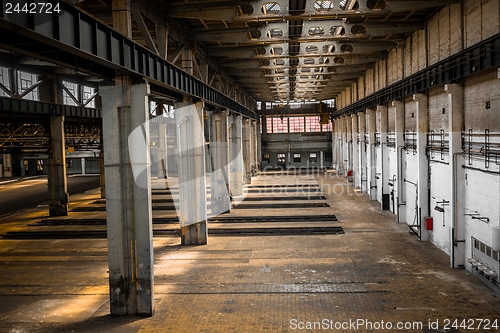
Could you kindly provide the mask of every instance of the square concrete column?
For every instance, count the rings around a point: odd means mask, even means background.
[[[115,77],[115,85],[99,86],[99,93],[102,98],[105,178],[106,184],[106,206],[111,315],[139,315],[152,316],[154,312],[154,268],[152,234],[152,222],[149,123],[149,84],[143,81],[135,84],[127,77]]]
[[[167,178],[168,172],[167,144],[166,124],[161,122],[157,123],[158,127],[158,135],[159,145],[157,149],[157,175],[158,179],[162,179]]]
[[[387,144],[388,120],[388,108],[385,106],[377,106],[377,113],[379,114],[380,124],[380,145],[379,149],[380,153],[379,159],[377,162],[377,169],[379,180],[377,187],[378,193],[378,198],[381,203],[381,208],[384,210],[389,210],[390,206],[389,165],[389,150]]]
[[[417,192],[417,198],[418,216],[420,227],[420,238],[423,242],[428,240],[428,232],[425,227],[425,217],[430,216],[428,199],[429,197],[429,186],[428,182],[429,178],[429,163],[426,152],[428,128],[428,99],[426,95],[422,94],[413,94],[413,101],[417,103],[416,108],[417,144],[418,171]]]
[[[205,140],[203,116],[203,102],[192,103],[188,101],[175,104],[175,115],[177,127],[177,137],[179,160],[178,176],[179,182],[179,202],[180,212],[179,216],[181,228],[181,243],[184,245],[203,245],[207,244],[207,208],[206,189]]]
[[[12,158],[11,154],[3,154],[3,177],[12,177]]]
[[[336,139],[336,120],[332,120],[331,124],[332,128],[332,167],[335,168],[337,167],[337,155],[336,150],[337,152]]]
[[[257,140],[257,149],[256,153],[257,159],[257,171],[261,170],[262,164],[262,145],[261,147],[262,139],[262,134],[260,130],[260,126],[258,122],[257,124],[256,130]]]
[[[231,208],[231,201],[229,193],[229,183],[230,179],[229,168],[229,151],[228,118],[228,111],[216,113],[211,116],[210,147],[209,153],[210,153],[209,159],[211,163],[210,167],[211,203],[211,211],[213,215],[230,212]]]
[[[367,144],[365,139],[366,127],[366,116],[365,112],[357,112],[358,122],[359,147],[358,168],[359,172],[359,184],[361,191],[367,193],[367,181],[366,183],[367,175],[367,166],[366,162],[367,158],[366,153],[367,148]]]
[[[393,101],[390,106],[395,109],[394,116],[395,114],[395,144],[397,151],[397,171],[395,189],[396,193],[395,194],[397,204],[396,213],[398,222],[407,222],[403,220],[406,215],[406,198],[404,195],[405,191],[404,174],[404,164],[403,160],[405,155],[402,150],[405,148],[404,142],[405,120],[405,107],[403,102],[399,101]]]
[[[252,160],[253,158],[252,165],[252,175],[256,175],[257,174],[258,166],[258,132],[260,132],[259,128],[258,127],[258,122],[254,120],[251,120],[251,132],[252,152]]]
[[[463,99],[463,87],[459,84],[447,84],[444,89],[447,94],[447,106],[446,110],[449,116],[449,165],[450,169],[449,173],[451,190],[451,196],[449,208],[451,212],[451,217],[450,236],[453,249],[450,256],[450,266],[456,268],[465,264],[467,247],[465,240],[465,223],[464,212],[465,203],[464,188],[465,184],[464,171],[460,166],[464,164],[464,159],[462,147],[462,133],[464,120]]]
[[[105,169],[104,156],[104,152],[101,150],[99,153],[100,173],[100,196],[103,200],[104,199],[106,198],[106,194],[105,175]]]
[[[66,162],[65,149],[64,120],[64,116],[51,116],[51,136],[52,148],[49,154],[48,182],[49,198],[49,216],[67,216],[68,214],[69,196],[67,192]]]
[[[338,163],[337,174],[339,175],[343,175],[344,173],[344,166],[345,162],[344,160],[346,155],[345,154],[345,140],[344,138],[346,130],[345,126],[345,117],[341,117],[338,121],[339,122],[338,133],[338,145],[339,143],[338,152]]]
[[[81,174],[84,175],[86,174],[86,161],[85,157],[81,157]]]
[[[352,125],[352,121],[351,116],[347,116],[345,117],[346,127],[346,141],[347,153],[346,158],[347,156],[346,170],[353,170],[353,146]]]
[[[367,117],[366,122],[366,128],[368,136],[367,149],[367,158],[366,162],[367,166],[367,193],[369,194],[370,200],[377,200],[377,195],[376,172],[375,149],[375,139],[376,123],[376,119],[375,110],[369,108],[366,113]]]
[[[352,130],[352,140],[353,152],[352,156],[353,176],[353,183],[354,187],[360,187],[359,152],[359,135],[358,130],[359,132],[358,121],[358,114],[351,114]]]
[[[231,195],[234,197],[243,195],[243,178],[245,174],[243,159],[242,142],[242,116],[234,114],[232,116],[232,124],[229,131],[230,147],[230,161],[231,159],[230,168],[230,183]]]
[[[245,172],[244,182],[247,184],[251,184],[251,170],[252,164],[251,166],[252,161],[251,128],[250,119],[244,119],[243,122],[242,138],[243,152],[243,157]]]

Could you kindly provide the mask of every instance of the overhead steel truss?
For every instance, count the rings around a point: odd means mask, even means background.
[[[153,84],[183,95],[198,98],[210,104],[231,110],[244,116],[258,120],[259,116],[251,110],[168,62],[144,47],[115,31],[107,25],[99,21],[65,1],[55,1],[51,0],[47,2],[59,5],[60,12],[31,14],[22,12],[6,14],[4,9],[0,13],[0,47],[18,53],[25,54],[67,67],[91,73],[100,77],[111,78],[115,76],[115,70],[127,75],[146,77]],[[0,0],[1,8],[6,8],[7,0]]]
[[[47,119],[39,118],[21,120],[15,119],[0,119],[0,150],[6,150],[35,151],[44,152],[50,149],[51,145],[50,130],[50,123]],[[102,127],[100,121],[83,122],[79,121],[66,121],[64,125],[65,129],[65,141],[66,147],[72,147],[76,150],[91,150],[102,149]]]
[[[77,106],[63,105],[51,103],[36,101],[13,98],[5,97],[0,97],[0,111],[7,111],[17,113],[26,113],[52,115],[59,115],[72,117],[91,118],[101,118],[101,110],[97,109]]]
[[[500,34],[497,34],[479,43],[422,70],[410,76],[372,94],[348,106],[331,113],[331,119],[333,119],[352,114],[382,105],[395,100],[399,100],[417,93],[421,93],[433,87],[449,83],[452,83],[471,75],[490,69],[496,68],[500,66]]]

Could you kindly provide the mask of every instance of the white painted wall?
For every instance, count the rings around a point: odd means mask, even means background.
[[[500,156],[486,166],[483,158],[469,159],[466,153],[464,161],[460,156],[457,170],[458,192],[456,222],[452,220],[450,205],[441,202],[453,200],[451,181],[453,172],[452,159],[448,151],[433,151],[429,155],[429,165],[430,207],[421,212],[422,216],[430,215],[434,220],[434,229],[428,233],[428,240],[449,255],[454,251],[462,251],[461,256],[466,258],[470,256],[471,236],[488,245],[492,245],[492,228],[500,226]],[[338,97],[339,109],[375,92],[496,34],[500,33],[500,2],[496,0],[464,0],[459,3],[446,6],[429,19],[425,29],[419,30],[410,35],[400,47],[389,52],[386,59],[378,62]],[[476,135],[476,141],[485,140],[485,131],[489,131],[491,142],[500,145],[500,71],[496,69],[469,77],[462,83],[463,95],[460,99],[461,129],[465,135],[471,130]],[[390,189],[394,198],[389,207],[393,213],[400,213],[398,220],[410,224],[415,223],[416,207],[416,187],[408,182],[417,183],[419,178],[418,157],[411,149],[403,150],[399,160],[397,147],[388,147],[385,154],[387,173],[390,180],[402,170],[402,174]],[[449,140],[451,110],[450,97],[452,93],[440,86],[426,91],[427,103],[428,130],[437,134],[442,131]],[[381,146],[376,147],[373,154],[365,154],[364,135],[360,134],[359,143],[355,140],[363,164],[360,170],[366,170],[366,166],[375,166],[377,174],[381,172],[382,164]],[[409,98],[404,101],[404,131],[417,131],[417,104]],[[332,137],[345,146],[338,153],[343,160],[348,159],[346,146],[348,142],[345,124],[340,119]],[[459,241],[466,246],[454,247],[451,241],[452,228],[463,228]],[[396,132],[394,109],[389,105],[388,132]],[[374,199],[382,201],[381,180],[376,180],[377,194]],[[490,218],[488,223],[463,214],[476,214]],[[369,192],[370,179],[362,185],[362,192]],[[434,210],[436,206],[444,207],[444,212]],[[397,202],[406,203],[398,211]],[[381,131],[377,118],[376,131]],[[373,139],[365,144],[374,144]],[[469,263],[464,263],[469,270]]]

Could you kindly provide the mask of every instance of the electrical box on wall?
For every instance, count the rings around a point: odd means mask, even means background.
[[[425,217],[425,226],[426,230],[432,231],[433,229],[433,218],[431,217]]]

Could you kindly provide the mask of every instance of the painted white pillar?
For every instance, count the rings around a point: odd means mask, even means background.
[[[258,138],[258,134],[257,136],[258,128],[257,124],[258,125],[257,121],[253,120],[251,120],[251,136],[250,140],[251,140],[252,161],[252,175],[256,175],[258,169],[257,167],[258,161],[258,157],[257,153],[258,149],[258,142],[257,144]]]
[[[417,189],[418,193],[417,197],[418,213],[420,224],[420,239],[427,242],[429,233],[425,227],[425,217],[427,217],[429,213],[429,206],[428,202],[429,194],[429,186],[428,181],[429,177],[428,173],[429,169],[429,162],[426,154],[426,150],[428,129],[428,99],[426,95],[422,94],[413,94],[413,101],[418,104],[416,105],[417,137],[417,147],[418,169],[418,174]]]
[[[376,122],[375,111],[372,109],[368,109],[366,113],[367,115],[366,124],[368,136],[368,142],[366,142],[367,148],[367,157],[366,161],[367,165],[367,193],[369,194],[370,200],[376,200],[377,191],[376,178],[375,146],[375,140]]]
[[[465,222],[464,213],[465,203],[464,188],[465,184],[464,171],[460,166],[464,164],[464,159],[462,145],[462,132],[464,119],[463,98],[463,87],[459,84],[447,84],[444,89],[447,94],[447,106],[445,110],[449,116],[449,165],[450,169],[449,173],[451,190],[450,189],[451,196],[450,203],[449,208],[451,212],[450,241],[452,252],[450,256],[450,266],[454,268],[465,265],[467,249],[471,248],[469,247],[465,239]]]
[[[405,107],[403,102],[399,101],[392,101],[391,107],[395,108],[395,144],[397,151],[397,165],[396,184],[394,184],[396,201],[396,213],[398,222],[406,222],[406,199],[405,195],[406,189],[405,190],[406,185],[404,181],[405,177],[404,172],[404,162],[406,154],[403,154],[404,144],[405,118]]]
[[[365,141],[366,125],[366,116],[365,112],[358,112],[357,117],[358,115],[358,124],[359,146],[358,168],[359,178],[359,185],[362,192],[368,193],[367,188],[367,163],[366,165],[367,159],[367,153],[366,155],[367,147],[367,142]]]
[[[210,155],[209,159],[211,162],[210,168],[211,172],[210,176],[211,194],[211,210],[212,214],[219,214],[231,211],[231,204],[229,188],[230,177],[229,170],[229,158],[228,111],[225,112],[216,113],[211,116],[210,147]]]
[[[179,160],[179,166],[178,170],[179,180],[179,196],[180,214],[179,218],[181,227],[181,243],[184,245],[202,245],[207,244],[208,239],[207,234],[207,209],[206,188],[205,141],[203,115],[204,102],[192,103],[188,101],[175,104],[175,115],[177,127],[177,137]]]
[[[344,125],[344,121],[343,117],[337,120],[337,125],[339,126],[336,126],[337,130],[337,174],[339,175],[343,175],[344,173],[344,130],[345,132]]]
[[[351,116],[347,116],[345,117],[346,127],[346,141],[347,153],[346,157],[347,161],[346,166],[346,170],[351,171],[353,170],[353,144],[352,127],[352,123]]]
[[[230,177],[231,191],[232,196],[239,196],[243,195],[243,177],[245,174],[243,159],[242,136],[242,116],[240,115],[233,114],[232,119],[233,123],[229,132],[231,147],[230,153],[231,155],[230,171],[231,173]]]
[[[359,136],[358,115],[356,114],[351,114],[352,130],[352,143],[353,151],[352,155],[353,183],[354,187],[360,187],[360,179],[359,146]]]
[[[245,172],[244,181],[247,184],[251,184],[252,156],[251,134],[251,130],[250,119],[247,118],[243,120],[242,140],[243,150],[243,156]]]
[[[337,136],[336,129],[336,120],[332,120],[331,127],[332,125],[332,152],[332,167],[335,168],[336,168],[337,162],[337,149],[336,134]]]
[[[390,210],[390,205],[389,166],[389,150],[387,145],[388,119],[388,108],[385,106],[377,106],[377,112],[379,112],[380,126],[380,160],[377,164],[381,167],[376,169],[379,174],[380,180],[379,185],[381,189],[378,189],[380,194],[379,198],[381,203],[381,208],[384,210]]]
[[[257,149],[256,153],[257,159],[257,170],[260,171],[262,167],[262,148],[261,144],[262,138],[262,134],[260,128],[260,123],[257,123],[256,133],[257,137]]]
[[[102,98],[105,179],[106,185],[106,208],[111,315],[139,315],[152,316],[154,312],[154,268],[152,234],[152,222],[149,125],[149,84],[143,81],[134,85],[129,77],[115,77],[115,86],[100,86],[99,91]]]
[[[162,179],[167,178],[168,174],[168,166],[167,145],[167,141],[166,124],[159,122],[158,125],[158,131],[159,145],[157,149],[157,175],[158,179]]]

